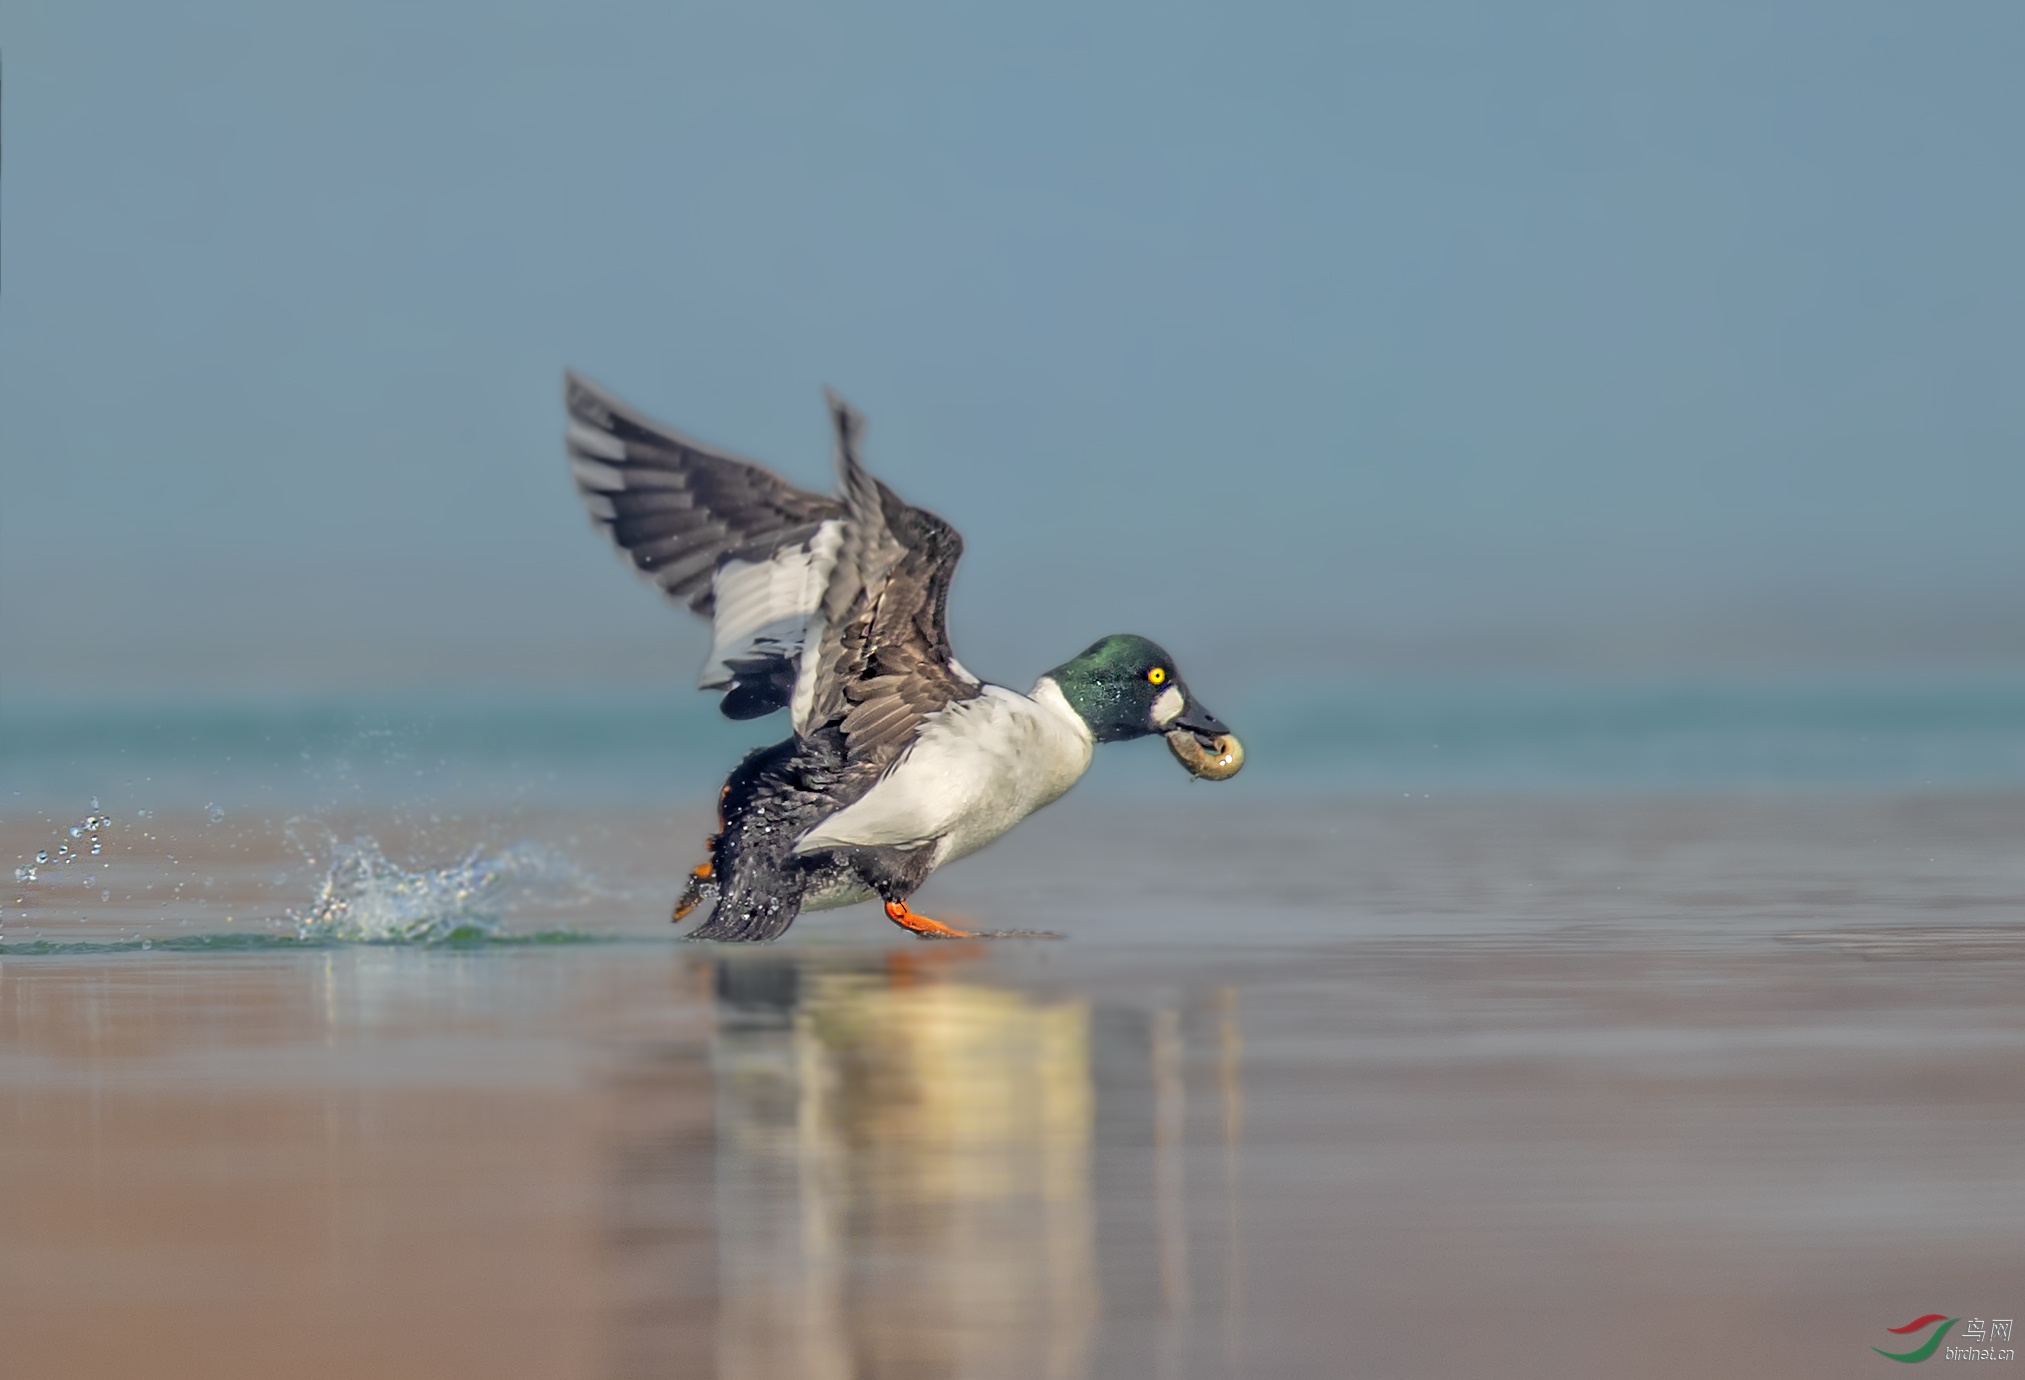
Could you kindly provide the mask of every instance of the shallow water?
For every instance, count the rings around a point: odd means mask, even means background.
[[[780,946],[732,951],[673,943],[665,909],[707,826],[695,811],[582,809],[163,812],[101,826],[102,853],[43,864],[11,893],[0,934],[0,1316],[13,1374],[644,1376],[1852,1375],[1920,1313],[2013,1318],[2025,1289],[2025,794],[1992,791],[1292,800],[1193,791],[1143,798],[1072,797],[923,890],[927,914],[1062,931],[1065,940],[926,945],[863,908],[805,919]],[[61,848],[79,814],[7,820],[0,858]]]

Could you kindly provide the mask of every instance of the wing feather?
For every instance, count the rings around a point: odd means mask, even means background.
[[[821,523],[842,516],[836,500],[797,488],[764,468],[697,441],[640,414],[609,393],[573,373],[566,375],[566,401],[571,422],[565,437],[573,475],[594,521],[645,576],[669,596],[708,618],[713,610],[712,572],[719,557],[739,548],[758,546],[772,549],[808,538]]]
[[[808,624],[818,610],[844,512],[837,500],[797,488],[764,468],[690,438],[638,413],[613,395],[572,373],[566,375],[567,449],[573,478],[594,524],[664,595],[713,621],[713,648],[699,680],[702,687],[726,692],[720,708],[733,718],[751,717],[785,707],[797,674]],[[729,581],[739,592],[730,618],[720,606]],[[771,572],[762,582],[749,577],[756,565]]]
[[[933,713],[980,692],[979,683],[956,665],[946,629],[947,597],[963,544],[955,529],[932,513],[907,505],[867,471],[858,456],[863,420],[848,404],[830,394],[844,511],[839,551],[824,594],[820,618],[810,625],[814,658],[805,655],[795,693],[796,728],[805,733],[834,723],[843,730],[849,762],[886,769],[906,751],[922,722]]]

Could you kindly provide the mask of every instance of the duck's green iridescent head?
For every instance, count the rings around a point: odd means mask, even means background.
[[[1102,638],[1076,657],[1047,673],[1099,743],[1120,741],[1156,734],[1166,734],[1171,750],[1192,773],[1214,780],[1232,776],[1242,764],[1242,749],[1229,729],[1192,698],[1169,653],[1148,639],[1127,633]]]

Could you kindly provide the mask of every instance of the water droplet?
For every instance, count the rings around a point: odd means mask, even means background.
[[[148,950],[152,948],[152,940],[144,939],[141,944],[141,948],[144,950]]]
[[[105,889],[102,889],[101,896],[102,902],[109,902],[110,896],[110,892],[109,887]]]
[[[90,808],[95,814],[100,810],[101,806],[99,798],[93,796],[90,801]]]
[[[68,833],[71,838],[80,838],[85,830],[83,825],[74,825],[69,828]]]
[[[36,881],[38,876],[37,870],[33,866],[23,865],[17,867],[14,872],[14,876],[17,883],[27,883]]]
[[[103,842],[95,839],[91,846],[90,850],[91,856],[98,856],[102,853]]]
[[[36,857],[36,863],[46,863],[50,860],[47,850],[38,850]]]
[[[225,811],[219,806],[215,804],[207,805],[207,812],[210,823],[215,824],[222,823],[225,818]]]

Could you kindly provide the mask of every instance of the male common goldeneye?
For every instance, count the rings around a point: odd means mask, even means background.
[[[768,941],[787,931],[799,912],[879,898],[889,918],[923,938],[980,937],[910,911],[906,899],[937,866],[983,847],[1068,790],[1089,766],[1094,744],[1160,734],[1194,776],[1224,780],[1243,765],[1239,741],[1191,696],[1168,653],[1142,636],[1110,635],[1041,677],[1029,694],[982,682],[954,659],[945,625],[947,596],[963,542],[942,518],[906,504],[859,463],[860,416],[830,394],[841,495],[834,499],[799,489],[760,467],[679,435],[574,374],[566,375],[567,448],[576,484],[595,522],[657,588],[713,622],[713,645],[699,685],[722,693],[721,712],[738,720],[790,709],[793,736],[747,755],[720,792],[720,828],[674,912],[678,922],[706,897],[716,904],[691,939]]]

